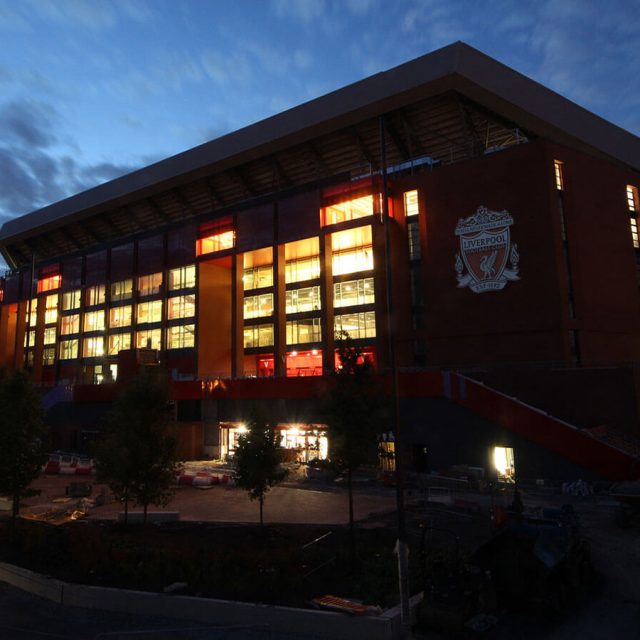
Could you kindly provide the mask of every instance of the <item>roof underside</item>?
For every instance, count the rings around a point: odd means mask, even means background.
[[[640,139],[604,121],[545,88],[463,44],[457,43],[231,134],[5,224],[0,232],[0,250],[12,268],[29,265],[34,254],[38,262],[112,243],[122,242],[125,238],[248,203],[274,193],[325,180],[336,175],[358,176],[379,171],[381,159],[379,117],[385,115],[387,165],[392,166],[427,159],[429,163],[447,164],[484,154],[487,149],[508,147],[541,136],[638,170],[640,166]],[[538,114],[517,105],[518,99],[538,106]]]

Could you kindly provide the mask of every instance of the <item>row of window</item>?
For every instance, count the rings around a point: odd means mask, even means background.
[[[59,360],[77,359],[80,355],[80,346],[82,346],[82,357],[86,358],[118,355],[118,351],[132,349],[132,333],[110,334],[107,339],[103,336],[86,337],[82,339],[76,338],[61,340],[59,344]],[[193,348],[195,344],[195,324],[173,326],[166,329],[166,349],[176,349]],[[145,331],[139,331],[135,333],[135,348],[144,348],[161,349],[162,335],[162,329],[154,329]]]
[[[363,279],[334,283],[334,308],[371,304],[375,301],[373,277]],[[285,308],[287,314],[315,311],[321,309],[321,294],[319,285],[292,290],[285,291]],[[274,311],[274,293],[265,293],[244,298],[244,319],[272,316]]]
[[[376,338],[375,312],[362,312],[338,315],[334,319],[334,330],[337,338],[347,334],[352,339]],[[321,318],[311,318],[286,322],[286,345],[317,343],[322,340]],[[274,324],[261,324],[244,328],[244,349],[274,346]]]

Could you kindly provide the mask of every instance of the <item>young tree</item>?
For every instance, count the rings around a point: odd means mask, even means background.
[[[282,449],[279,443],[279,435],[274,428],[267,423],[264,418],[254,411],[251,416],[247,425],[248,431],[240,436],[234,456],[236,471],[236,484],[246,490],[251,500],[259,500],[260,524],[263,525],[263,507],[266,495],[270,488],[285,479],[287,471],[281,468]]]
[[[9,374],[2,371],[0,375],[0,493],[12,499],[12,528],[19,511],[20,498],[36,495],[37,491],[28,488],[38,475],[47,457],[45,451],[46,428],[44,422],[41,398],[26,372],[18,371]]]
[[[98,479],[107,482],[115,497],[124,503],[125,523],[127,523],[129,500],[143,507],[143,520],[146,524],[149,504],[166,505],[172,496],[179,465],[176,438],[169,430],[169,416],[167,386],[158,373],[144,369],[142,373],[128,386],[122,395],[114,404],[104,433],[95,449]]]
[[[352,557],[355,552],[354,511],[353,506],[353,472],[370,459],[370,453],[377,441],[379,434],[385,430],[386,407],[387,402],[375,376],[373,364],[368,357],[363,355],[362,350],[353,344],[348,335],[340,335],[341,343],[338,352],[340,363],[333,376],[333,384],[324,396],[324,410],[327,427],[331,459],[346,471],[348,494],[349,523]]]

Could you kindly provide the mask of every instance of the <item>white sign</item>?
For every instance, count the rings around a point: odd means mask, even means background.
[[[468,218],[459,220],[454,233],[459,237],[460,252],[456,254],[455,267],[459,288],[469,287],[475,293],[502,290],[508,281],[519,280],[518,271],[519,254],[515,243],[511,244],[510,235],[510,228],[514,221],[507,211],[498,212],[489,210],[481,205],[475,214]]]

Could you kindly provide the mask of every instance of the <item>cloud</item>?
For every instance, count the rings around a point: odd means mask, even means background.
[[[320,19],[325,13],[327,9],[327,3],[323,0],[272,0],[272,7],[277,17],[294,19],[306,25],[310,24],[315,20]]]
[[[59,124],[59,117],[56,111],[46,103],[31,101],[15,101],[0,106],[0,217],[9,218],[26,213],[134,170],[137,166],[100,162],[85,166],[72,156],[59,154],[59,139],[53,132]]]

